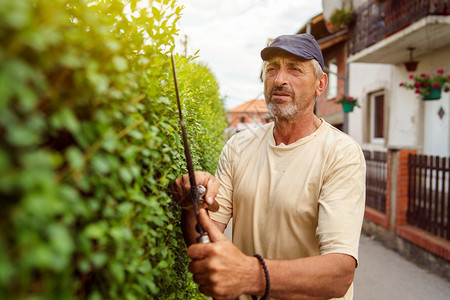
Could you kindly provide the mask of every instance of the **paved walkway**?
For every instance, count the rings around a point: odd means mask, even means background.
[[[395,300],[400,299],[446,300],[450,299],[450,282],[427,271],[422,269],[413,263],[408,261],[397,253],[386,248],[378,242],[366,236],[362,235],[360,244],[359,255],[359,265],[356,271],[354,283],[355,285],[354,296],[354,300]]]

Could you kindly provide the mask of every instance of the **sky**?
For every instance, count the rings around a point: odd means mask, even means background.
[[[177,44],[177,52],[192,55],[199,49],[197,61],[205,63],[214,74],[220,85],[220,93],[225,99],[225,105],[227,109],[235,107],[249,100],[256,99],[263,99],[263,86],[259,77],[262,64],[260,52],[267,44],[268,40],[282,34],[292,34],[305,25],[308,20],[322,11],[322,0],[180,0],[179,4],[183,5],[182,16],[178,23],[180,37]],[[187,48],[182,41],[187,35]]]

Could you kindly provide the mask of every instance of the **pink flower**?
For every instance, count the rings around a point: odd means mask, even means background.
[[[403,85],[404,87],[404,83],[402,82],[398,85],[402,87]]]
[[[422,87],[426,88],[427,86],[428,88],[428,84],[426,83],[422,83]]]
[[[416,87],[420,87],[420,82],[415,82],[414,85]]]
[[[408,77],[411,79],[413,79],[415,76],[416,75],[412,74]]]
[[[444,70],[442,69],[438,69],[437,72],[439,74],[443,74],[444,72]]]
[[[441,86],[437,83],[434,83],[433,86],[433,88],[439,89],[440,87]]]
[[[415,91],[415,93],[420,93],[420,89],[418,87]]]

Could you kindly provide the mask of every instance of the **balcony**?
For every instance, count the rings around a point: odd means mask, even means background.
[[[374,1],[368,1],[355,9],[355,19],[349,30],[348,48],[349,52],[349,62],[383,63],[392,64],[403,63],[409,59],[408,47],[415,48],[414,57],[420,56],[450,44],[450,1],[446,0],[387,0],[381,4]]]

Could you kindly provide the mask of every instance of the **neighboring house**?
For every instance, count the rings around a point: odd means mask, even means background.
[[[421,154],[445,156],[450,156],[450,102],[449,93],[443,93],[440,100],[424,101],[411,90],[399,87],[400,82],[408,82],[410,74],[434,73],[439,69],[444,69],[445,74],[450,74],[450,4],[448,0],[420,1],[403,0],[369,1],[354,1],[355,22],[349,31],[349,61],[351,65],[349,86],[351,94],[359,97],[362,103],[362,110],[357,110],[349,116],[349,133],[353,136],[366,148],[381,150],[394,149],[412,149]],[[418,65],[416,71],[407,71],[405,64],[411,60],[416,61]]]
[[[228,120],[229,126],[226,133],[230,135],[249,128],[253,128],[261,126],[273,120],[270,115],[264,100],[254,99],[256,100],[251,100],[231,109],[227,111],[228,116]]]
[[[450,4],[448,0],[353,0],[354,16],[348,28],[348,39],[347,43],[349,68],[348,93],[359,99],[362,108],[348,114],[348,132],[364,149],[367,165],[367,180],[365,229],[376,235],[381,236],[393,247],[445,276],[450,276],[450,190],[450,93],[443,93],[439,100],[425,101],[413,91],[399,86],[403,82],[408,82],[411,74],[433,74],[439,69],[444,69],[445,75],[450,74]],[[415,71],[408,71],[406,67],[412,60],[418,63]],[[420,254],[425,248],[429,254]]]

